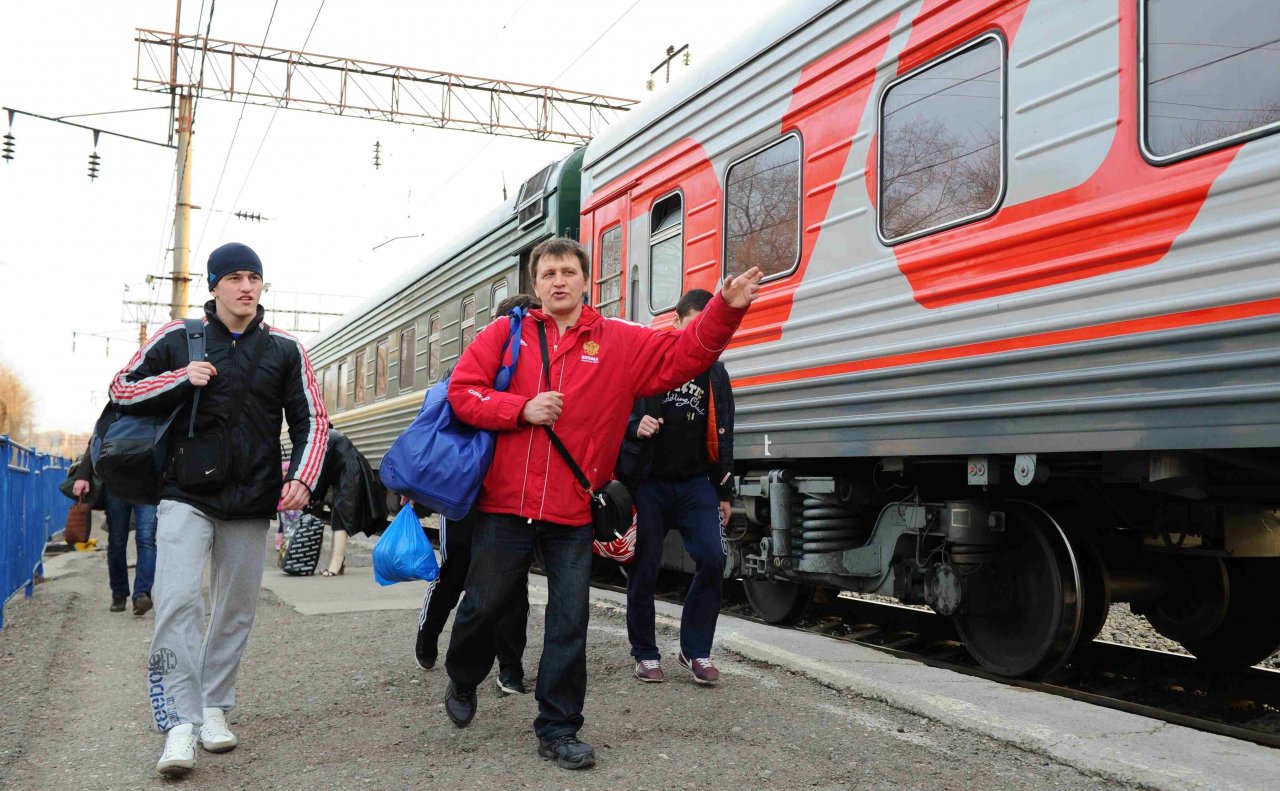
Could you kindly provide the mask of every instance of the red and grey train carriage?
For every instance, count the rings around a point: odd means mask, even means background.
[[[725,358],[737,395],[738,512],[729,534],[730,568],[761,615],[778,622],[797,616],[816,587],[880,593],[927,604],[951,618],[982,665],[1008,675],[1047,673],[1098,632],[1112,602],[1128,602],[1162,633],[1216,664],[1248,664],[1280,646],[1280,624],[1268,607],[1280,584],[1280,416],[1280,135],[1280,18],[1264,0],[985,0],[794,2],[591,142],[581,160],[580,236],[592,251],[591,300],[604,313],[666,327],[680,293],[756,264],[769,275]],[[499,274],[513,287],[531,244],[563,228],[578,187],[578,153],[551,169],[538,199],[502,208],[481,231],[348,319],[316,345],[323,364],[360,356],[376,363],[375,343],[385,334],[395,368],[394,324],[445,317],[433,348],[419,326],[415,359],[455,356],[465,343],[451,303]],[[374,458],[407,422],[429,376],[413,382],[398,413],[373,403],[335,413],[335,424],[366,431]]]

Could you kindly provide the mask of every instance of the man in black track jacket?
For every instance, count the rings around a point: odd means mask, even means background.
[[[147,687],[155,724],[168,738],[156,770],[170,777],[186,774],[193,766],[197,739],[208,751],[226,751],[238,743],[226,726],[225,712],[235,704],[235,683],[259,598],[268,520],[278,511],[304,508],[322,470],[327,443],[328,421],[319,387],[305,351],[296,338],[263,324],[261,260],[247,245],[231,243],[212,251],[207,270],[212,300],[205,304],[205,360],[189,360],[183,321],[172,321],[153,336],[111,383],[110,398],[121,412],[168,412],[182,404],[170,438],[171,461],[167,465],[158,507],[157,569],[153,590],[156,620],[149,662]],[[188,434],[192,407],[196,412],[194,436],[211,438],[214,484],[178,472],[176,447]],[[287,474],[282,477],[280,443],[282,413],[288,420],[293,452]],[[212,614],[206,633],[201,588],[202,572],[210,560]]]
[[[721,601],[724,565],[723,526],[729,519],[732,490],[734,402],[727,370],[717,361],[710,369],[681,386],[663,394],[636,401],[618,461],[618,476],[633,493],[636,509],[636,554],[628,572],[627,626],[637,679],[648,682],[664,681],[655,635],[654,590],[663,552],[665,533],[673,527],[679,530],[696,569],[682,612],[679,664],[690,671],[698,684],[715,684],[720,676],[709,656]],[[691,322],[706,306],[712,294],[696,288],[683,295],[677,305],[676,330]]]

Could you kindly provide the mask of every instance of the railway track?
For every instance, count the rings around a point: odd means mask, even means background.
[[[969,655],[948,620],[924,609],[841,596],[814,603],[796,625],[776,627],[794,629],[858,644],[935,667],[1123,711],[1203,731],[1280,748],[1280,671],[1257,668],[1224,671],[1207,668],[1191,657],[1097,640],[1078,648],[1066,667],[1043,680],[1012,679],[983,671]],[[680,605],[687,582],[679,574],[663,571],[659,578],[658,598]],[[723,612],[762,623],[735,585],[727,585]],[[593,580],[595,586],[626,593],[617,579]]]

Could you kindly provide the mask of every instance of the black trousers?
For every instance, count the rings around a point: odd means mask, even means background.
[[[462,689],[474,688],[488,675],[494,660],[494,627],[506,613],[516,591],[526,585],[527,573],[537,551],[546,572],[549,595],[545,618],[544,641],[535,691],[540,710],[533,727],[538,738],[550,740],[578,732],[582,726],[587,677],[586,640],[589,615],[592,529],[588,526],[569,526],[481,512],[475,529],[472,564],[466,585],[466,591],[453,628],[445,665],[450,679]]]
[[[473,511],[462,520],[452,521],[440,517],[440,531],[442,562],[438,579],[429,584],[418,626],[432,642],[437,642],[447,620],[463,593],[472,557],[472,544],[477,512]],[[513,591],[510,602],[493,627],[493,647],[502,677],[524,679],[522,659],[527,640],[528,594],[527,587],[528,577],[526,573],[522,584]]]

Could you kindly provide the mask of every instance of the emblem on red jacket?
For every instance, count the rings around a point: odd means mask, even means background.
[[[594,341],[589,340],[583,343],[583,352],[587,355],[592,356],[596,356],[600,349],[600,345]]]

